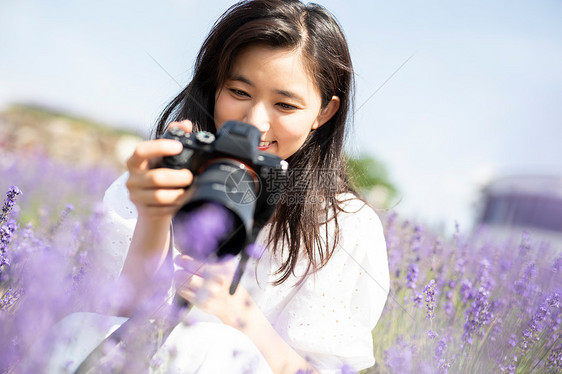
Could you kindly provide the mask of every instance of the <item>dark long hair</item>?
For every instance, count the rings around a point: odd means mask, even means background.
[[[305,60],[307,68],[322,95],[322,107],[326,106],[334,95],[340,98],[339,110],[326,123],[311,132],[302,147],[294,154],[288,158],[290,183],[280,200],[272,218],[269,242],[275,254],[281,254],[284,260],[277,272],[279,277],[274,284],[280,284],[294,274],[295,266],[300,259],[306,259],[308,264],[305,274],[316,271],[325,265],[333,254],[339,239],[338,212],[342,210],[338,195],[347,192],[357,195],[350,185],[347,177],[343,146],[346,135],[346,125],[353,97],[353,70],[346,39],[335,18],[324,8],[316,4],[303,5],[299,0],[254,0],[239,2],[226,11],[216,22],[203,44],[195,62],[193,79],[181,93],[175,97],[162,113],[155,131],[156,135],[162,134],[170,122],[188,119],[194,123],[194,130],[216,132],[215,123],[213,118],[215,95],[226,79],[235,58],[242,50],[253,44],[261,44],[276,48],[300,50]],[[327,229],[322,236],[320,226],[334,219],[335,235],[331,236]]]

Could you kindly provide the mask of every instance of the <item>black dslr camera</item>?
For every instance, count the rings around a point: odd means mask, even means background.
[[[206,132],[187,133],[178,128],[170,129],[161,137],[180,141],[184,147],[180,154],[164,158],[160,167],[176,169],[189,169],[195,177],[193,183],[188,189],[190,196],[187,202],[176,215],[173,220],[174,243],[181,252],[203,261],[218,260],[227,256],[241,254],[240,261],[230,288],[230,293],[234,294],[243,272],[248,256],[246,247],[254,242],[257,235],[273,214],[279,195],[286,184],[288,164],[279,157],[258,150],[261,134],[257,128],[246,123],[229,121],[222,126],[216,135]],[[114,345],[124,341],[124,337],[134,338],[133,329],[146,332],[153,324],[142,320],[144,314],[140,313],[140,318],[135,314],[102,342],[112,341]],[[103,351],[107,345],[99,344],[73,373],[89,373],[104,355]],[[163,342],[179,321],[178,314],[164,319]],[[190,307],[188,302],[176,295],[176,303],[181,309]],[[146,325],[138,325],[142,321]]]
[[[273,214],[279,196],[286,181],[288,164],[277,156],[257,150],[262,133],[255,127],[242,122],[228,121],[220,128],[216,135],[203,131],[187,133],[178,128],[172,128],[161,137],[177,140],[183,144],[183,152],[174,156],[164,157],[162,167],[176,169],[188,169],[194,174],[194,181],[188,190],[190,195],[188,201],[180,210],[173,219],[175,242],[179,250],[199,260],[219,259],[229,255],[245,254],[245,247],[254,242],[259,232]],[[215,233],[209,233],[209,227],[216,228]],[[178,240],[184,232],[186,236],[184,240]],[[221,237],[208,238],[214,234]]]

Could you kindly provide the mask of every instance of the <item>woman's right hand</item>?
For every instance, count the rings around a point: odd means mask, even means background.
[[[153,168],[161,162],[163,156],[170,156],[178,154],[183,150],[180,142],[168,139],[158,139],[140,143],[127,163],[129,178],[126,184],[130,194],[130,199],[136,206],[139,216],[149,219],[166,219],[170,220],[186,201],[187,197],[186,189],[193,181],[193,174],[188,169],[177,170],[166,168]],[[169,127],[178,127],[187,132],[192,132],[192,123],[187,120],[171,123]]]

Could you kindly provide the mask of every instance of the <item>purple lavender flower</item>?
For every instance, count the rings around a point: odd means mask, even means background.
[[[14,233],[16,232],[19,226],[15,220],[10,220],[4,224],[0,228],[0,277],[2,274],[2,266],[11,264],[7,255],[7,250],[8,246],[12,241]]]
[[[427,333],[428,338],[432,340],[438,337],[439,336],[436,332],[432,330],[428,330]]]
[[[528,321],[526,329],[522,332],[523,339],[521,340],[519,345],[522,350],[525,351],[534,343],[533,340],[537,340],[539,338],[537,334],[542,330],[542,326],[546,318],[550,313],[551,309],[560,307],[560,295],[556,292],[554,292],[545,299],[538,307],[532,318]]]
[[[527,257],[526,256],[530,251],[532,247],[531,244],[531,239],[530,234],[526,231],[525,230],[522,234],[521,242],[519,246],[519,257],[523,258]]]
[[[443,244],[441,240],[440,239],[436,239],[432,248],[432,254],[433,256],[437,256],[441,254],[443,250]]]
[[[2,207],[0,214],[0,225],[3,225],[7,220],[11,211],[15,205],[15,201],[16,201],[18,196],[22,194],[21,190],[16,186],[11,186],[7,193],[7,196]]]
[[[501,374],[502,373],[511,374],[515,374],[516,366],[516,365],[512,363],[505,366],[502,364],[499,365]],[[505,361],[509,360],[508,359],[508,357],[507,356],[502,359]]]
[[[562,310],[558,307],[551,310],[551,315],[550,322],[548,325],[548,329],[546,333],[551,335],[548,341],[548,344],[553,345],[558,337],[560,327],[562,324]]]
[[[462,341],[467,344],[472,345],[474,335],[478,335],[482,334],[482,327],[490,322],[492,317],[492,308],[488,299],[489,293],[486,289],[480,286],[470,308],[465,312],[466,322],[464,326],[464,332],[462,336]]]
[[[528,281],[536,278],[537,274],[537,272],[536,265],[533,263],[531,263],[525,268],[523,278],[524,279]]]
[[[74,205],[68,203],[62,212],[58,220],[49,230],[49,234],[52,235],[56,233],[56,232],[62,225],[68,216],[73,210],[74,212]]]
[[[412,252],[416,253],[420,250],[422,238],[423,229],[421,225],[415,225],[414,228],[414,233],[410,242]]]
[[[556,348],[552,350],[547,360],[546,365],[547,373],[558,373],[562,372],[562,344]]]
[[[449,369],[451,365],[443,359],[440,359],[438,363],[438,373],[441,374],[447,374]]]
[[[517,337],[515,333],[512,333],[509,338],[508,340],[508,344],[512,347],[518,346],[517,345]]]
[[[456,279],[460,279],[461,276],[465,273],[466,269],[466,263],[467,261],[465,257],[461,257],[456,261],[453,267],[453,270],[456,275],[458,278]]]
[[[500,259],[499,268],[499,274],[502,280],[505,280],[510,270],[512,269],[513,265],[513,260],[509,258],[502,258]]]
[[[419,269],[416,263],[412,263],[408,266],[407,271],[406,278],[407,282],[406,283],[406,287],[411,289],[415,289],[418,276],[419,272]]]
[[[461,240],[460,233],[460,225],[458,221],[455,221],[454,226],[455,224],[455,230],[453,236],[453,241],[458,248],[460,245],[460,238]]]
[[[416,307],[420,308],[424,305],[423,304],[424,297],[422,293],[417,293],[412,297],[412,301]]]
[[[435,289],[435,280],[431,279],[424,289],[423,293],[425,294],[425,299],[427,311],[427,318],[430,319],[434,318],[435,314],[434,312],[435,304],[435,299],[434,297],[436,292]]]
[[[462,302],[466,303],[471,300],[473,299],[472,284],[472,282],[469,282],[471,281],[466,279],[461,282],[460,293]]]
[[[32,223],[28,223],[23,226],[23,228],[19,231],[18,236],[17,247],[18,251],[14,255],[15,259],[27,256],[34,251],[40,250],[44,244],[40,238],[36,237],[34,231],[34,227]]]
[[[452,314],[454,310],[454,306],[452,302],[451,301],[447,301],[444,306],[444,310],[445,312],[448,316],[452,315]]]
[[[549,296],[546,300],[546,304],[551,308],[560,308],[560,295],[556,292],[555,292]]]
[[[16,221],[10,218],[10,214],[16,203],[15,202],[18,196],[22,194],[21,190],[16,186],[11,186],[7,193],[7,196],[2,207],[0,214],[0,280],[2,275],[2,267],[5,265],[10,265],[10,260],[7,253],[7,247],[11,242],[14,234],[18,228],[18,225]]]
[[[403,221],[402,228],[405,229],[408,227],[409,227],[410,223],[410,221],[406,219],[406,220]]]
[[[489,339],[493,342],[497,341],[498,337],[500,336],[503,331],[503,326],[502,328],[503,321],[502,317],[498,316],[495,321],[493,327],[493,328],[490,334]]]
[[[0,311],[4,311],[8,309],[11,306],[19,299],[23,292],[22,289],[11,287],[4,293],[4,294],[0,299]]]
[[[434,353],[434,357],[436,361],[438,361],[442,358],[447,347],[447,341],[446,337],[442,337],[435,348]]]
[[[560,256],[556,258],[552,267],[551,270],[554,273],[560,273],[562,270],[562,256]]]
[[[484,258],[480,261],[477,276],[478,283],[485,288],[489,290],[493,288],[493,283],[494,283],[491,277],[490,276],[489,270],[491,265],[488,259]]]
[[[408,344],[403,338],[399,337],[396,343],[390,348],[384,351],[384,362],[386,367],[392,370],[392,372],[399,373],[410,373],[417,365],[415,355],[417,351],[416,346],[412,344]]]

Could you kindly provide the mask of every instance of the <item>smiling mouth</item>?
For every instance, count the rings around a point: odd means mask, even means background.
[[[272,141],[268,142],[261,141],[259,144],[258,149],[261,150],[265,150],[269,148],[272,145],[276,143],[276,141]]]

